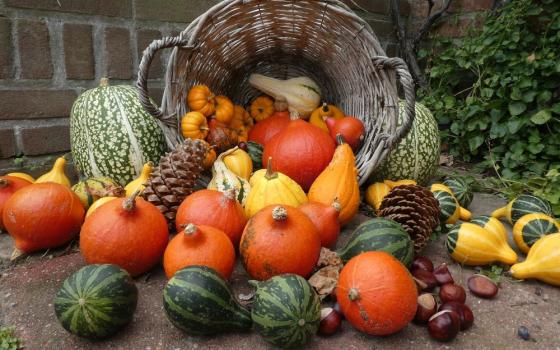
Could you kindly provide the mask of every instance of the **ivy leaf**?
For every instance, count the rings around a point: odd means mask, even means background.
[[[484,139],[481,135],[477,135],[473,137],[468,140],[470,151],[473,152],[481,146],[484,141]]]
[[[551,111],[557,114],[560,114],[560,103],[557,103],[552,106]]]
[[[525,103],[521,102],[513,102],[509,104],[509,111],[512,116],[516,116],[519,115],[525,111],[526,109],[527,108]]]
[[[545,147],[545,145],[541,143],[530,143],[527,145],[527,149],[533,154],[539,154]]]
[[[519,119],[512,119],[507,122],[507,126],[510,132],[510,133],[514,134],[519,130],[523,123],[523,120]]]
[[[533,116],[529,119],[535,124],[540,125],[544,124],[549,121],[552,117],[550,110],[544,109],[532,115]]]
[[[522,97],[522,100],[527,103],[533,102],[534,99],[537,94],[535,91],[527,91],[529,92],[525,92]]]

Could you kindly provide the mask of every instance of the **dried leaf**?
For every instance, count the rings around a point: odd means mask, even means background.
[[[451,166],[453,165],[454,161],[453,155],[449,155],[443,154],[439,156],[441,157],[440,158],[439,163],[440,165]]]
[[[315,290],[321,299],[323,299],[332,293],[337,284],[340,272],[344,264],[338,254],[326,248],[322,248],[319,259],[316,266],[320,269],[310,277],[309,282]]]

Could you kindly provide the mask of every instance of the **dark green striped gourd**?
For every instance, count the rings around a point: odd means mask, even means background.
[[[320,311],[321,307],[319,298],[309,283],[303,278],[294,274],[282,274],[263,282],[251,281],[257,288],[251,314],[255,328],[267,341],[279,347],[286,348],[296,347],[305,345],[317,331],[320,323]]]
[[[458,202],[463,208],[467,208],[471,203],[473,199],[473,193],[470,185],[466,182],[464,178],[460,177],[454,177],[452,178],[448,178],[443,182],[446,186],[450,188]]]
[[[437,190],[433,192],[435,198],[438,200],[440,209],[440,220],[443,224],[448,221],[448,219],[452,218],[455,213],[457,209],[457,202],[455,198],[449,193],[444,191]]]
[[[554,218],[545,214],[539,213],[533,213],[522,216],[515,224],[512,230],[514,240],[522,252],[528,253],[531,247],[542,237],[550,234],[559,233],[560,231],[560,223]]]
[[[263,146],[260,144],[256,142],[252,141],[248,141],[247,144],[247,151],[251,158],[253,162],[253,169],[257,170],[262,168],[262,160]]]
[[[536,196],[523,194],[519,196],[508,203],[508,205],[493,212],[491,216],[498,217],[506,216],[508,220],[513,226],[522,216],[533,213],[542,213],[549,216],[553,216],[552,208],[548,201]]]
[[[241,306],[234,298],[225,280],[214,270],[205,266],[189,266],[178,271],[168,282],[163,292],[164,309],[169,319],[173,325],[191,335],[208,335],[233,331],[244,331],[250,329],[252,324],[250,312]]]
[[[404,266],[409,266],[413,259],[414,255],[414,244],[408,233],[403,229],[401,225],[392,220],[384,218],[374,218],[359,225],[352,234],[346,245],[337,252],[345,264],[354,257],[364,252],[371,251],[383,251],[389,253],[400,261]]]
[[[115,265],[107,264],[89,265],[82,268],[65,280],[54,300],[54,307],[57,318],[67,331],[79,336],[92,339],[105,338],[115,333],[131,321],[137,304],[138,291],[130,275],[123,269]]]

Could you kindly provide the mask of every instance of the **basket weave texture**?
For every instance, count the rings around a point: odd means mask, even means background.
[[[360,183],[364,183],[410,128],[414,117],[414,86],[406,65],[401,59],[387,57],[370,26],[341,1],[334,0],[223,0],[194,21],[178,36],[155,40],[144,52],[138,75],[139,98],[147,111],[159,120],[171,149],[181,142],[180,119],[188,110],[186,99],[189,89],[196,84],[206,84],[217,94],[227,95],[236,103],[246,106],[261,93],[250,86],[247,80],[253,72],[277,78],[284,79],[300,76],[308,76],[317,82],[322,90],[322,100],[340,106],[346,114],[358,117],[366,125],[366,135],[363,146],[356,156]],[[149,66],[157,50],[174,47],[167,68],[164,94],[160,109],[150,101],[147,88]],[[404,121],[397,127],[398,105],[397,79],[402,85],[406,103]]]

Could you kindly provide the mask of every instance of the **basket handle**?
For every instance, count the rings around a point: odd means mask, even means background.
[[[407,64],[401,58],[395,57],[376,56],[372,58],[373,64],[382,69],[389,69],[394,70],[404,90],[405,100],[405,111],[403,121],[400,127],[398,127],[394,136],[390,136],[386,141],[390,149],[403,138],[409,131],[415,117],[415,93],[414,82],[408,70]]]

